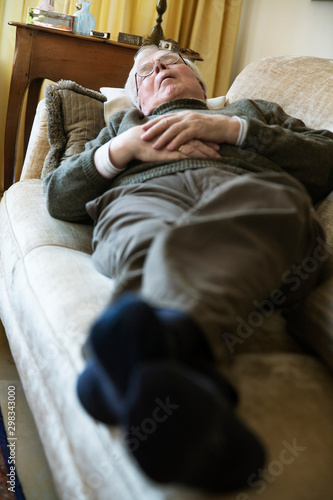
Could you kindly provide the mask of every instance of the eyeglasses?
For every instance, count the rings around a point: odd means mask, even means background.
[[[177,64],[180,58],[184,64],[187,65],[186,61],[183,58],[179,53],[175,52],[171,52],[163,55],[159,58],[151,62],[146,63],[138,67],[136,74],[135,72],[136,89],[138,94],[138,88],[137,75],[143,79],[153,73],[155,67],[155,63],[158,61],[163,64],[168,66],[170,65]]]
[[[186,65],[186,63],[180,54],[176,52],[170,52],[170,53],[162,55],[160,58],[155,60],[156,61],[146,63],[138,67],[137,71],[137,75],[143,78],[148,76],[154,71],[155,63],[158,61],[166,65],[171,65],[176,64],[179,60],[180,58]]]

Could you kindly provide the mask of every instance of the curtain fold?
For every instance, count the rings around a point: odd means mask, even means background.
[[[208,87],[208,97],[214,97],[225,94],[228,90],[243,0],[167,0],[167,10],[163,17],[162,27],[166,38],[171,38],[179,42],[182,48],[189,48],[200,53],[205,61],[198,63]],[[156,22],[157,15],[156,8],[157,0],[93,0],[90,10],[95,17],[97,30],[111,32],[111,40],[116,40],[119,32],[124,32],[142,36],[148,35]],[[30,0],[0,0],[0,169],[0,178],[3,179],[4,151],[4,134],[7,109],[7,103],[14,52],[15,40],[15,28],[7,25],[9,21],[20,22],[26,22],[28,7],[37,6],[42,0],[34,2]],[[62,13],[73,14],[76,10],[75,4],[79,0],[55,0],[55,10]]]

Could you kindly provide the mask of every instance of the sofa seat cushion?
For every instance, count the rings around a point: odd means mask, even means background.
[[[53,471],[60,498],[74,498],[78,500],[97,499],[137,500],[144,489],[147,500],[160,500],[166,496],[148,483],[128,457],[121,433],[95,422],[82,408],[76,396],[76,383],[77,377],[84,364],[81,348],[92,323],[111,299],[114,282],[97,272],[93,266],[90,256],[92,226],[66,223],[51,218],[47,212],[41,180],[25,180],[14,185],[5,193],[0,206],[0,240],[1,256],[0,279],[0,311],[14,358],[48,458]]]
[[[24,321],[23,328],[33,345],[35,332],[39,330],[38,322],[41,316],[52,328],[54,337],[50,341],[50,350],[56,350],[59,345],[74,348],[82,343],[87,329],[98,313],[111,298],[113,281],[96,272],[91,262],[91,241],[92,227],[88,225],[68,223],[51,218],[46,209],[44,194],[40,180],[28,180],[17,183],[6,192],[1,204],[1,230],[0,234],[2,262],[6,263],[3,269],[4,277],[9,292],[15,304],[16,311]],[[69,324],[68,319],[73,315],[77,316],[76,326]]]
[[[241,394],[239,413],[263,440],[267,448],[267,460],[263,468],[258,471],[258,477],[248,477],[248,487],[229,495],[221,496],[221,500],[305,500],[328,500],[332,499],[333,483],[331,468],[333,457],[333,384],[331,375],[319,360],[305,354],[276,352],[261,354],[247,354],[236,356],[227,371]]]

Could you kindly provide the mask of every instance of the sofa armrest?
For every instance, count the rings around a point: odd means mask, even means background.
[[[333,370],[333,274],[327,279],[311,293],[304,303],[293,309],[287,315],[287,329],[290,334],[298,339],[303,346],[309,348],[322,358],[330,369]]]
[[[23,166],[20,178],[19,180],[40,178],[45,158],[50,148],[47,133],[47,117],[44,98],[38,104],[34,121]]]
[[[331,370],[333,370],[333,192],[316,208],[325,230],[327,243],[326,254],[322,254],[325,258],[323,270],[320,284],[318,285],[302,303],[293,308],[286,314],[287,318],[287,328],[289,332],[299,340],[304,347],[308,347],[323,359]]]

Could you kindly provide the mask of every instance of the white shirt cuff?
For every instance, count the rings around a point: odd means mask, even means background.
[[[239,120],[240,128],[236,143],[236,146],[241,146],[243,143],[246,137],[248,129],[248,124],[246,120],[238,117],[239,116],[235,116],[232,118],[237,118],[238,122]]]
[[[94,160],[96,168],[101,175],[106,178],[110,179],[114,177],[124,169],[118,169],[111,163],[109,155],[109,149],[111,141],[109,141],[97,149],[94,155]]]

